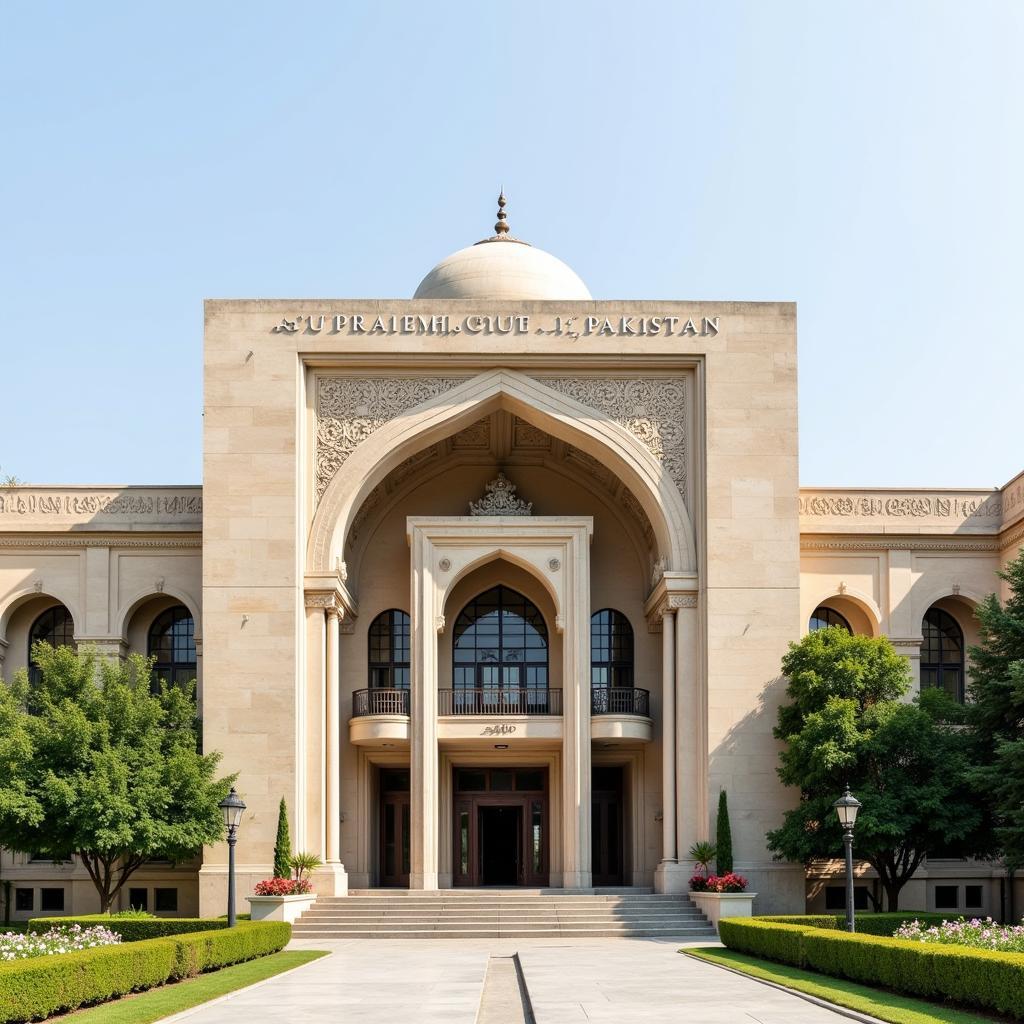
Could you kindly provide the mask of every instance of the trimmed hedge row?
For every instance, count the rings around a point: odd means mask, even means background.
[[[159,918],[121,918],[98,914],[72,917],[33,918],[28,923],[28,930],[33,933],[45,933],[53,927],[79,925],[85,928],[101,925],[119,935],[125,943],[191,932],[211,931],[227,927],[227,919]]]
[[[856,931],[862,934],[891,937],[898,927],[910,921],[917,920],[927,927],[938,925],[947,920],[955,920],[959,916],[933,912],[909,912],[879,912],[857,913],[856,918]],[[759,916],[757,920],[815,928],[845,930],[846,919],[844,914],[826,915],[799,915]]]
[[[947,1000],[1024,1019],[1024,954],[998,952],[840,931],[834,928],[784,923],[768,918],[732,918],[719,921],[719,937],[728,948],[829,975],[928,999]]]
[[[16,1024],[116,998],[131,993],[277,952],[289,942],[292,926],[284,922],[240,922],[233,930],[223,928],[144,940],[0,964],[0,1024]]]

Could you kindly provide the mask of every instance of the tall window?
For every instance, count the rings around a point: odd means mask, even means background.
[[[944,688],[954,699],[962,702],[964,698],[964,639],[962,630],[951,614],[934,607],[926,612],[922,624],[923,642],[921,650],[920,675],[922,689],[928,687]]]
[[[548,683],[548,640],[545,622],[539,610],[521,594],[504,586],[497,586],[470,601],[457,618],[453,632],[453,686],[455,690],[483,689],[489,693],[524,689],[546,691]]]
[[[194,632],[194,621],[188,609],[181,604],[167,609],[157,617],[150,628],[148,636],[148,654],[155,659],[154,671],[156,680],[163,680],[172,685],[185,685],[197,677],[197,659]]]
[[[809,621],[809,631],[813,632],[831,626],[839,626],[852,635],[853,631],[845,617],[831,608],[823,605],[817,607],[812,614]]]
[[[32,683],[39,683],[41,676],[40,670],[32,656],[32,647],[36,641],[43,641],[54,647],[66,646],[74,648],[74,625],[70,612],[62,605],[57,605],[41,613],[34,622],[29,632],[28,653],[29,675]]]
[[[410,617],[403,610],[391,609],[378,615],[371,624],[369,631],[369,649],[368,662],[369,684],[370,688],[395,689],[408,689],[410,669]]]
[[[604,609],[593,614],[591,621],[591,674],[592,688],[629,687],[634,686],[634,644],[632,627],[624,614],[612,609]]]

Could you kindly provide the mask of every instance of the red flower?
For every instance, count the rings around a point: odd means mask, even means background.
[[[311,886],[308,880],[297,881],[293,879],[283,878],[272,878],[258,882],[254,889],[254,894],[258,896],[280,896],[300,894],[305,894],[311,892]]]

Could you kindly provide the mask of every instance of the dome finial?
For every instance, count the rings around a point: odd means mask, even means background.
[[[507,223],[507,216],[504,211],[507,202],[503,192],[503,187],[502,185],[498,199],[498,206],[497,221],[495,225],[495,231],[497,236],[503,236],[509,233],[509,227]]]

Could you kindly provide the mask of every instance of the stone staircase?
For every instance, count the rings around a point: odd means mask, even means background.
[[[662,895],[635,889],[613,891],[521,890],[449,890],[415,895],[406,890],[354,890],[348,897],[320,898],[293,926],[294,939],[398,938],[551,938],[628,937],[715,938],[715,931],[686,895]]]

